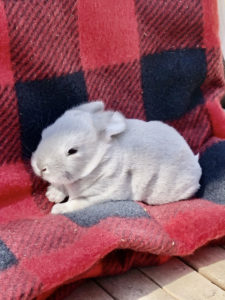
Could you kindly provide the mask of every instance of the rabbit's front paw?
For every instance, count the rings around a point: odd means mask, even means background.
[[[70,200],[65,203],[61,203],[55,204],[52,208],[51,213],[54,214],[60,214],[69,213],[81,210],[90,206],[90,204],[88,201],[84,200]]]
[[[46,196],[50,202],[59,203],[63,201],[66,197],[66,195],[61,191],[54,187],[55,186],[50,185],[47,189]]]
[[[61,207],[61,204],[56,204],[52,207],[51,212],[51,214],[61,214],[65,213],[64,208],[63,210],[64,206],[62,205]]]

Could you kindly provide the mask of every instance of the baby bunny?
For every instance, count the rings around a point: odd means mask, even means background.
[[[34,172],[50,183],[46,195],[49,200],[56,203],[52,209],[52,214],[65,213],[82,209],[96,203],[112,200],[127,200],[142,201],[154,205],[162,204],[189,198],[198,190],[201,171],[197,156],[195,156],[182,136],[173,128],[159,121],[153,121],[147,122],[135,119],[126,119],[120,112],[105,111],[103,102],[97,101],[81,105],[67,111],[51,125],[43,130],[41,140],[36,150],[32,155],[31,162]],[[67,202],[61,203],[66,196],[70,196]]]

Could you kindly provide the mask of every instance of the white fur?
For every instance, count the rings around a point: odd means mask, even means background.
[[[201,171],[197,156],[195,156],[182,136],[173,128],[159,121],[146,122],[134,119],[126,119],[120,112],[104,111],[104,104],[99,101],[79,106],[66,112],[42,133],[42,140],[33,154],[31,162],[35,173],[51,183],[46,194],[49,200],[58,203],[53,206],[52,213],[65,213],[84,208],[96,203],[112,200],[128,200],[143,201],[149,204],[161,204],[189,198],[198,190]],[[76,148],[78,152],[72,155],[66,155],[70,148]],[[70,196],[67,203],[59,203],[65,196]]]

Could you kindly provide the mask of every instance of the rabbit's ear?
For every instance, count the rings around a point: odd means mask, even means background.
[[[106,125],[105,132],[106,130],[106,136],[109,138],[113,136],[117,135],[125,131],[126,127],[126,121],[123,115],[118,112],[114,112],[109,120],[109,121]]]
[[[92,101],[94,102],[90,102],[88,103],[82,104],[74,108],[75,110],[79,110],[87,112],[94,113],[100,112],[104,110],[104,103],[101,101]]]
[[[126,120],[124,116],[120,113],[119,112],[107,111],[103,111],[105,112],[94,113],[92,117],[93,123],[97,131],[103,133],[106,138],[109,139],[113,136],[117,135],[125,131],[126,127]]]

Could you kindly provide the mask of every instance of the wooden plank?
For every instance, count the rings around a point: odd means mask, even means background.
[[[64,299],[65,300],[110,300],[114,299],[110,296],[100,287],[93,281],[91,280],[89,280],[76,289],[75,290],[71,295]]]
[[[225,292],[188,266],[179,260],[175,258],[160,266],[145,268],[141,269],[149,278],[153,280],[158,284],[163,287],[163,289],[177,299],[182,300],[204,300],[208,299],[213,300],[225,300]]]
[[[195,269],[201,274],[220,287],[225,290],[225,249],[218,247],[207,247],[205,248],[199,249],[196,253],[190,256],[181,258]]]
[[[174,300],[174,298],[168,294],[142,273],[136,269],[133,269],[126,273],[121,275],[108,277],[99,279],[96,281],[115,298],[121,300]]]

